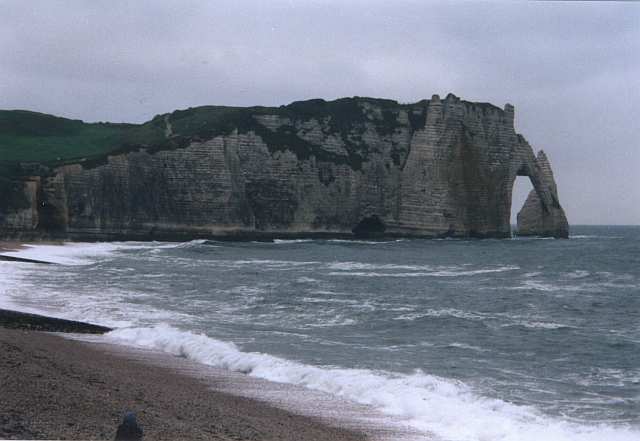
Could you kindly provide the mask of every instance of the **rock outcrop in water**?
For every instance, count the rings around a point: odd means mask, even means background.
[[[276,108],[236,108],[206,107],[173,112],[131,129],[136,131],[136,142],[114,145],[113,152],[102,157],[80,158],[49,164],[22,161],[20,177],[12,177],[12,198],[0,196],[0,235],[7,237],[58,237],[89,240],[138,239],[185,239],[199,237],[259,238],[275,237],[331,236],[510,237],[511,188],[517,175],[529,176],[535,190],[521,213],[523,232],[566,238],[568,229],[546,156],[537,157],[525,139],[514,131],[514,107],[508,104],[502,109],[487,103],[466,102],[451,94],[442,100],[437,96],[412,104],[368,98],[347,98],[334,101],[310,100]]]

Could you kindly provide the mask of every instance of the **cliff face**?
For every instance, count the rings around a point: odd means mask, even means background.
[[[568,229],[546,157],[536,158],[530,146],[514,129],[514,108],[507,104],[503,110],[486,103],[469,103],[451,95],[442,101],[438,96],[413,104],[401,105],[392,101],[357,98],[328,102],[314,100],[277,108],[234,109],[226,113],[211,107],[202,115],[195,109],[154,118],[153,125],[161,128],[164,139],[150,144],[138,144],[98,161],[77,161],[27,174],[20,179],[24,195],[20,209],[9,203],[0,209],[0,234],[6,237],[62,237],[76,239],[183,239],[197,237],[256,237],[330,235],[386,235],[432,237],[510,237],[511,192],[516,175],[530,176],[537,201],[526,204],[534,206],[524,217],[528,231],[553,236],[566,236]],[[32,164],[22,165],[28,171]]]

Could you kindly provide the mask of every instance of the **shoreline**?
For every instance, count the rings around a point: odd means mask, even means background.
[[[0,370],[2,374],[2,399],[0,403],[0,439],[112,439],[125,411],[135,411],[147,439],[162,440],[186,439],[249,440],[274,440],[363,441],[369,438],[365,434],[351,430],[335,427],[312,417],[299,415],[282,410],[268,403],[223,392],[211,388],[211,383],[225,383],[225,377],[212,378],[207,381],[179,372],[171,361],[162,366],[126,357],[126,352],[102,350],[98,345],[40,332],[0,328]]]
[[[244,374],[211,367],[165,353],[115,344],[94,333],[89,334],[67,333],[75,329],[94,331],[94,325],[36,316],[50,320],[48,331],[60,332],[56,334],[34,330],[28,322],[34,315],[11,310],[2,310],[0,325],[0,388],[2,392],[0,403],[0,439],[112,439],[125,411],[134,411],[144,431],[144,439],[165,440],[181,439],[233,441],[347,441],[425,439],[392,419],[376,422],[371,409],[324,394],[285,384],[258,379]],[[69,328],[67,323],[74,323],[76,327]]]
[[[409,230],[401,232],[395,231],[388,231],[377,233],[354,233],[350,231],[329,231],[319,230],[301,231],[295,230],[287,231],[283,230],[267,231],[245,230],[223,230],[215,232],[191,231],[160,231],[150,232],[146,231],[134,232],[91,232],[87,233],[77,232],[70,232],[63,234],[42,232],[38,233],[23,232],[19,234],[6,234],[0,238],[0,243],[49,244],[58,244],[68,242],[125,242],[129,241],[140,242],[187,242],[195,240],[207,240],[219,242],[273,242],[277,240],[314,240],[389,241],[401,239],[411,240],[416,239],[430,240],[447,238],[469,240],[500,239],[512,239],[514,231],[504,232],[500,231],[480,232],[425,232]],[[523,234],[519,237],[546,237],[567,238],[563,236]]]

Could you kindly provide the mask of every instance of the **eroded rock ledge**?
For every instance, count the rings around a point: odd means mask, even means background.
[[[78,240],[228,238],[249,238],[329,236],[510,237],[511,188],[517,175],[530,176],[534,189],[519,217],[520,233],[567,237],[568,227],[548,161],[542,152],[537,158],[526,140],[514,130],[514,107],[508,104],[502,109],[490,104],[466,102],[451,94],[442,100],[437,96],[412,104],[367,98],[347,98],[330,102],[315,99],[277,108],[196,108],[159,116],[140,128],[155,130],[149,140],[113,148],[114,153],[89,160],[81,158],[56,165],[21,163],[21,176],[12,178],[12,196],[0,195],[0,236],[24,238],[52,237]]]

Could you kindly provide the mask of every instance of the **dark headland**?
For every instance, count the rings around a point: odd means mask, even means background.
[[[502,108],[487,103],[467,102],[451,94],[442,100],[438,95],[410,104],[381,99],[357,97],[326,101],[319,99],[296,102],[280,107],[244,107],[205,106],[159,115],[144,124],[87,123],[28,111],[0,111],[0,240],[187,240],[199,238],[256,239],[299,237],[510,237],[511,194],[516,176],[529,176],[533,189],[518,217],[518,234],[568,237],[568,226],[548,158],[541,150],[538,154],[514,128],[515,109],[509,103]]]

